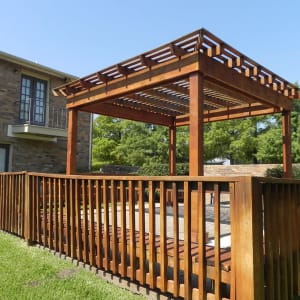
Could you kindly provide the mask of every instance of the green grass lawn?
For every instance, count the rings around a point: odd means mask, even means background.
[[[30,247],[26,245],[25,241],[17,237],[1,232],[0,233],[0,299],[82,299],[126,299],[130,300],[145,299],[144,297],[135,294],[102,280],[93,273],[81,268],[75,266],[70,262],[56,257],[48,251],[35,247]]]

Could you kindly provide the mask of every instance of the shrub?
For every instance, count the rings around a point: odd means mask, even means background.
[[[283,167],[279,165],[275,167],[267,169],[265,173],[265,176],[268,177],[282,178],[283,176]],[[298,166],[293,166],[292,170],[293,176],[293,178],[300,179],[300,167]]]
[[[138,174],[138,175],[151,176],[167,176],[169,173],[169,168],[168,164],[162,164],[158,163],[152,164],[154,163],[150,164],[144,165],[139,169]],[[189,171],[189,167],[188,163],[179,163],[176,165],[177,171],[177,175],[188,175]]]
[[[283,174],[283,170],[282,166],[275,166],[277,167],[267,169],[265,172],[265,176],[268,177],[282,178]]]

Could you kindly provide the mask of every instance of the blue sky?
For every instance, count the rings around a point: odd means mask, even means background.
[[[79,76],[83,76],[101,69],[154,48],[195,30],[204,27],[243,53],[291,82],[300,81],[300,0],[266,0],[217,0],[213,1],[193,0],[155,0],[151,1],[135,0],[87,0],[83,1],[75,0],[11,0],[1,2],[0,34],[0,50],[31,60],[64,72]]]

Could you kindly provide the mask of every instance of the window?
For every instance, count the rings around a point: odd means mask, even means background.
[[[24,75],[22,77],[21,87],[20,108],[20,121],[24,122],[28,122],[30,124],[45,125],[46,98],[47,88],[47,82],[36,78]]]
[[[5,144],[0,144],[0,172],[4,172],[8,171],[9,152],[9,145]]]

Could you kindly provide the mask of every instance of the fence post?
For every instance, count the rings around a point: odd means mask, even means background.
[[[264,268],[263,245],[263,229],[261,185],[256,177],[240,177],[236,185],[235,194],[232,200],[231,214],[232,220],[232,258],[233,280],[235,287],[235,295],[231,295],[231,299],[256,300],[264,300]]]
[[[24,214],[24,236],[25,240],[27,243],[27,245],[31,245],[33,244],[32,235],[32,226],[31,209],[30,188],[30,175],[26,172],[24,173],[25,179],[25,189],[24,187],[25,193],[25,200],[24,209],[25,207]]]

